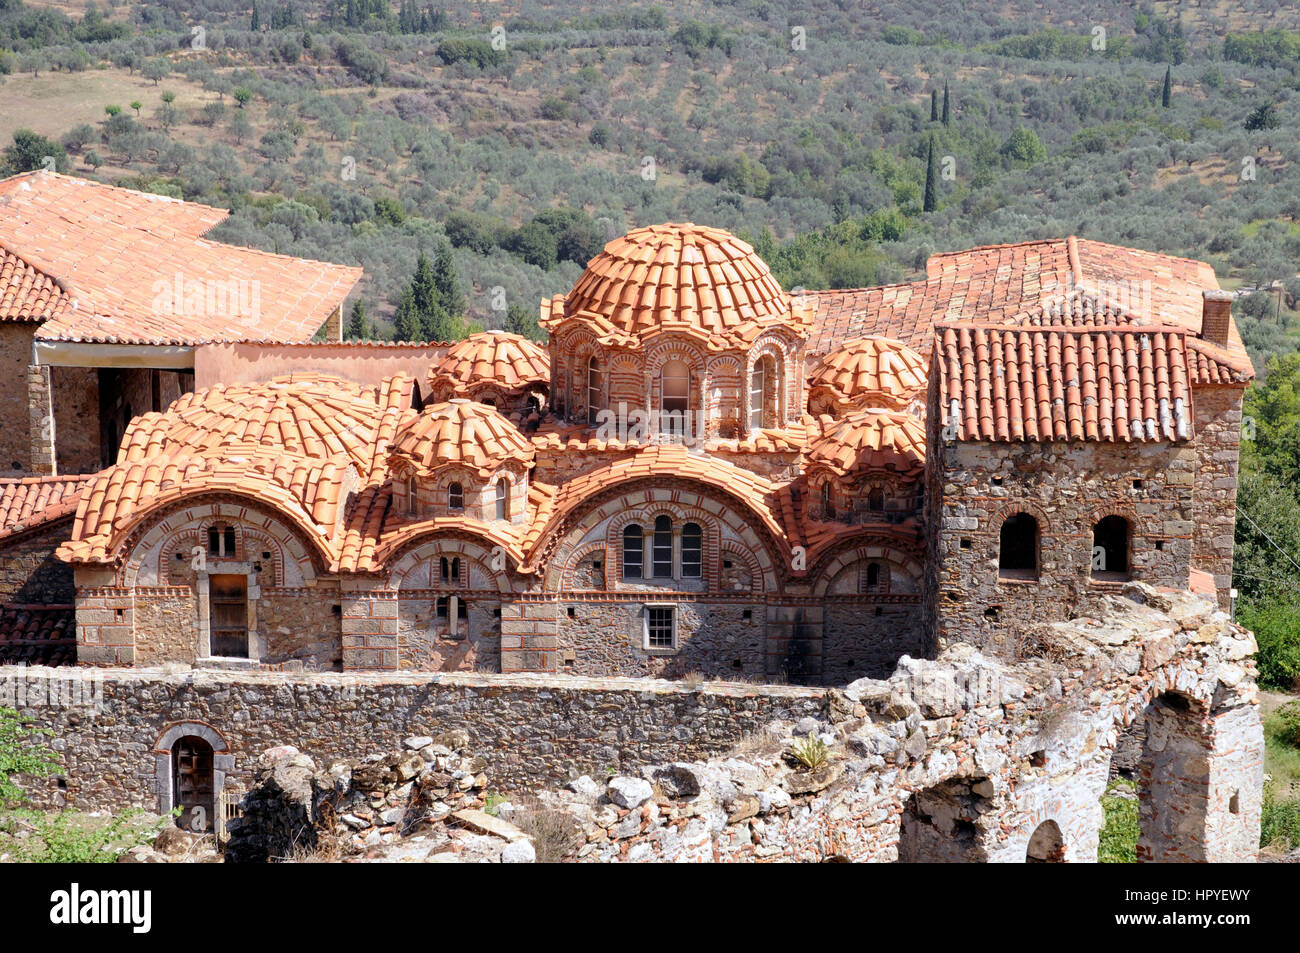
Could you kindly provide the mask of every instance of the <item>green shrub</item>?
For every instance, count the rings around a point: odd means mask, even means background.
[[[1300,748],[1300,701],[1293,701],[1281,707],[1277,710],[1274,716],[1276,720],[1276,735],[1282,740],[1293,747]]]
[[[1132,798],[1115,796],[1112,792],[1118,790],[1135,791],[1136,785],[1130,781],[1118,779],[1107,786],[1107,794],[1101,798],[1105,821],[1099,837],[1098,863],[1136,863],[1136,848],[1140,833],[1138,800]]]
[[[1279,798],[1273,784],[1265,784],[1262,807],[1260,846],[1280,845],[1288,849],[1300,848],[1300,797]]]
[[[31,727],[30,722],[13,709],[0,707],[0,807],[8,806],[26,801],[25,791],[12,781],[12,775],[44,776],[51,773],[59,764],[59,758],[39,739],[53,734],[47,730]]]
[[[12,813],[0,826],[0,832],[11,837],[24,832],[27,836],[10,841],[10,849],[21,863],[114,863],[119,854],[133,846],[152,843],[163,827],[172,822],[172,818],[161,818],[143,826],[136,821],[145,813],[135,808],[109,818],[106,823],[99,823],[100,819],[75,811],[64,811],[52,816],[25,810]]]

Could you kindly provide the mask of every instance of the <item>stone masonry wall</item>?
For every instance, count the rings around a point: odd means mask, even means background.
[[[72,604],[74,600],[73,576],[71,566],[55,558],[54,551],[70,535],[71,521],[70,517],[46,525],[40,529],[6,541],[0,548],[0,604],[16,603],[27,604]]]
[[[1117,588],[1123,583],[1092,577],[1093,525],[1104,516],[1117,515],[1128,520],[1131,533],[1128,549],[1129,579],[1179,589],[1186,589],[1194,529],[1193,484],[1196,474],[1196,451],[1191,445],[1094,443],[1005,445],[982,443],[950,443],[931,453],[943,466],[931,479],[938,480],[937,540],[933,553],[934,623],[940,647],[964,640],[999,655],[1015,649],[1005,644],[1008,619],[1060,620],[1087,592]],[[999,574],[1000,534],[1003,520],[1021,511],[1037,519],[1040,534],[1037,578],[1005,578]],[[936,487],[931,483],[931,502],[936,502]]]
[[[1193,518],[1195,525],[1192,558],[1193,567],[1214,574],[1220,606],[1227,609],[1230,605],[1231,575],[1235,527],[1239,453],[1242,434],[1242,387],[1202,387],[1195,390],[1194,399],[1197,464]]]
[[[200,722],[223,736],[235,758],[234,784],[246,788],[262,750],[290,743],[320,762],[400,748],[405,737],[462,729],[469,733],[471,747],[485,758],[489,775],[507,791],[561,782],[582,772],[605,776],[608,770],[632,770],[646,762],[704,757],[724,751],[771,720],[817,716],[825,710],[823,691],[780,686],[715,686],[698,690],[662,681],[457,673],[430,675],[194,671],[177,674],[128,669],[49,669],[0,667],[0,704],[15,706],[56,732],[70,806],[87,809],[119,808],[130,805],[157,809],[155,744],[166,729],[179,722]],[[54,706],[43,703],[51,682],[75,686],[57,693],[64,698],[99,699],[98,706]],[[31,782],[29,788],[37,805],[55,804],[59,791],[53,778]],[[22,704],[36,689],[41,689],[41,704]]]
[[[24,323],[2,323],[0,327],[0,404],[11,411],[4,427],[0,428],[0,474],[19,475],[30,472],[31,449],[29,423],[25,414],[19,411],[28,407],[28,388],[27,369],[31,363],[32,341],[36,325]]]

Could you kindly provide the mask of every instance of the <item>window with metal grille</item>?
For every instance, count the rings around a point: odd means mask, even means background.
[[[700,578],[702,574],[702,529],[697,523],[689,522],[683,526],[681,548],[681,574],[683,578]]]
[[[672,528],[671,519],[667,516],[659,516],[655,522],[652,543],[652,576],[656,578],[672,578]]]
[[[673,648],[675,644],[674,608],[669,607],[652,606],[647,608],[647,639],[646,644],[648,648]]]
[[[464,505],[464,493],[462,484],[458,482],[453,482],[448,487],[448,506],[452,509],[463,509]]]
[[[623,529],[623,579],[633,580],[643,578],[643,562],[644,550],[642,527],[636,524],[630,524]]]

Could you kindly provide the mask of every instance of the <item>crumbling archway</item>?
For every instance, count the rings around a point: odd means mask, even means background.
[[[984,845],[982,818],[992,805],[977,789],[986,785],[985,779],[957,778],[913,793],[906,801],[900,820],[898,863],[983,863],[989,860],[987,849]]]
[[[1026,852],[1026,863],[1064,863],[1066,851],[1064,837],[1058,824],[1052,820],[1047,820],[1036,828],[1030,838]]]

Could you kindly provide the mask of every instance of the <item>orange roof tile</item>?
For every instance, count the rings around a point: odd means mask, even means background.
[[[686,223],[670,223],[635,229],[607,244],[602,252],[590,261],[559,309],[556,300],[543,304],[542,325],[552,331],[571,319],[586,323],[606,343],[633,346],[662,331],[682,331],[702,335],[714,349],[747,345],[769,326],[781,325],[797,333],[805,333],[811,310],[807,305],[796,305],[750,246],[723,230]]]
[[[0,322],[37,322],[59,316],[71,306],[71,299],[53,278],[31,265],[20,256],[6,248],[0,246]]]
[[[1002,441],[1090,440],[1127,442],[1188,439],[1191,434],[1191,403],[1183,333],[1166,329],[1025,329],[941,324],[936,359],[939,393],[945,422],[956,422],[958,439]]]
[[[824,356],[808,380],[809,388],[827,388],[838,401],[847,403],[868,402],[874,405],[901,408],[917,396],[926,386],[928,367],[920,355],[900,342],[884,338],[865,338],[847,342]]]
[[[230,214],[224,210],[43,171],[19,175],[0,181],[0,244],[60,285],[72,304],[49,313],[37,334],[43,340],[179,345],[225,340],[306,340],[315,332],[361,277],[361,269],[305,260],[217,243],[200,237]]]
[[[514,460],[531,468],[534,452],[533,444],[514,425],[491,406],[464,399],[455,399],[448,402],[428,406],[416,416],[408,420],[397,430],[391,445],[390,461],[401,459],[410,463],[419,471],[428,471],[451,464],[469,467],[486,475],[507,460]]]
[[[809,446],[807,459],[810,467],[826,467],[839,476],[882,470],[913,474],[923,471],[925,466],[925,432],[919,421],[907,414],[871,409],[867,409],[836,419],[826,416],[820,418],[821,434]]]
[[[501,331],[488,331],[471,335],[454,345],[431,369],[430,382],[435,388],[439,383],[459,388],[467,388],[489,381],[509,391],[533,383],[550,384],[550,356],[544,348],[522,336]]]
[[[27,604],[11,604],[0,608],[0,664],[35,665],[73,665],[76,660],[75,610],[72,604],[31,605]]]
[[[94,477],[79,475],[69,476],[50,476],[0,480],[0,538],[23,532],[54,520],[74,515],[83,490]]]
[[[1164,325],[1199,335],[1203,306],[1202,291],[1219,287],[1212,268],[1207,263],[1072,237],[975,248],[930,256],[924,280],[870,288],[806,292],[815,310],[814,330],[807,343],[808,354],[828,353],[845,341],[874,335],[896,339],[926,356],[932,352],[936,325],[959,322],[1017,325]],[[1221,360],[1249,377],[1254,374],[1234,322],[1230,327],[1228,347],[1217,349]]]

